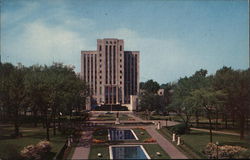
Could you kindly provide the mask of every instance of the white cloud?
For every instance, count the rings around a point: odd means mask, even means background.
[[[40,21],[37,21],[32,23],[26,24],[22,34],[15,38],[10,40],[13,42],[8,41],[3,47],[4,53],[11,53],[10,58],[14,57],[20,61],[28,63],[30,65],[36,63],[43,64],[43,63],[47,64],[53,61],[59,61],[63,62],[67,64],[75,64],[78,68],[80,65],[80,51],[84,48],[88,48],[88,46],[85,39],[76,33],[65,29],[61,27],[52,27],[47,25]]]

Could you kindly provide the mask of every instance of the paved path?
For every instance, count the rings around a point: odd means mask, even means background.
[[[212,133],[223,134],[231,135],[240,136],[240,134],[238,133],[229,132],[225,131],[218,131],[212,130]],[[189,128],[192,130],[194,130],[206,132],[210,132],[209,129],[193,128]]]
[[[92,132],[94,131],[82,131],[82,135],[79,143],[78,143],[76,148],[73,154],[72,158],[73,160],[88,159],[88,157],[90,150],[91,144]]]
[[[156,131],[154,126],[149,126],[151,127],[146,127],[147,132],[153,137],[166,153],[173,159],[187,159],[187,157],[182,153],[172,144],[159,133]]]

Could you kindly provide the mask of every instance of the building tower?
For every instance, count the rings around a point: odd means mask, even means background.
[[[90,88],[92,97],[98,106],[105,104],[107,105],[120,104],[127,105],[129,109],[133,110],[133,106],[131,109],[131,101],[138,95],[139,91],[139,51],[124,51],[124,41],[120,39],[111,39],[107,38],[103,39],[97,39],[97,51],[81,51],[81,78],[88,83]]]

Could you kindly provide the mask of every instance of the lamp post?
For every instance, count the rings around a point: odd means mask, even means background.
[[[218,147],[219,143],[220,142],[216,141],[216,157],[218,160]]]

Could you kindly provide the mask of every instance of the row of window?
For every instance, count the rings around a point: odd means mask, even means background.
[[[100,44],[99,49],[99,51],[102,51],[102,46]],[[120,50],[121,52],[123,48],[121,44],[120,46]],[[111,44],[112,44],[112,43],[111,42]],[[107,45],[106,46],[107,48]],[[111,47],[111,46],[110,45],[110,47]],[[114,45],[114,47],[115,47],[115,46]]]

